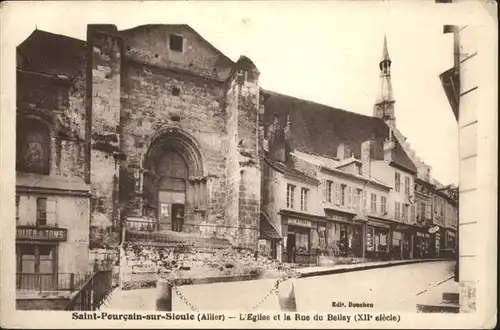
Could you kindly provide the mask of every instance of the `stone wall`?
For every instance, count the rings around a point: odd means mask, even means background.
[[[266,256],[260,255],[253,250],[240,248],[229,247],[199,246],[184,244],[162,246],[158,244],[148,246],[134,243],[127,243],[124,247],[124,262],[121,266],[123,283],[133,282],[139,279],[151,280],[157,274],[168,274],[176,278],[204,278],[234,275],[262,275],[279,267],[278,263]]]
[[[64,310],[69,302],[69,298],[48,298],[44,299],[40,298],[34,299],[16,299],[16,310]]]
[[[122,43],[121,39],[115,35],[116,27],[88,25],[87,45],[89,54],[88,69],[91,81],[86,87],[90,90],[87,101],[91,106],[91,150],[90,154],[91,164],[90,178],[91,184],[91,247],[98,247],[106,244],[113,246],[119,244],[119,234],[115,232],[118,216],[116,206],[116,193],[119,176],[118,166],[115,158],[119,152],[120,93]],[[99,234],[103,231],[107,231],[112,234],[107,236]],[[101,240],[104,236],[107,240]]]

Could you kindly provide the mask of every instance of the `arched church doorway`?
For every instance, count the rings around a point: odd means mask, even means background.
[[[174,151],[166,151],[163,156],[159,158],[156,165],[157,173],[160,177],[158,192],[158,215],[160,229],[168,229],[179,232],[183,230],[184,219],[186,199],[186,191],[188,175],[188,168],[185,161],[180,154]]]
[[[149,147],[144,159],[143,166],[145,171],[143,179],[144,215],[154,219],[158,230],[170,230],[178,232],[190,232],[199,231],[199,224],[195,219],[196,211],[204,208],[206,204],[206,181],[204,177],[201,155],[197,143],[188,135],[176,129],[172,128],[158,132]]]

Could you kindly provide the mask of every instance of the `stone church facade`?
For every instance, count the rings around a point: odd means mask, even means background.
[[[182,236],[209,238],[224,241],[229,245],[253,249],[257,247],[259,232],[260,198],[259,123],[260,105],[259,72],[251,60],[243,56],[236,62],[226,57],[187,25],[146,25],[119,32],[114,25],[88,25],[86,41],[36,30],[17,48],[17,145],[16,192],[18,273],[40,273],[59,274],[63,272],[87,272],[97,251],[116,251],[127,231],[152,233],[173,232]],[[49,235],[55,250],[41,252],[31,246],[45,246]],[[53,259],[49,270],[39,258],[47,252]],[[28,258],[39,261],[28,263]]]

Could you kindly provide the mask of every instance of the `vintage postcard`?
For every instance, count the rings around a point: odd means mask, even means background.
[[[1,139],[1,326],[8,328],[491,328],[496,325],[497,197],[497,7],[494,1],[449,1],[243,1],[3,2],[1,9],[2,74]]]

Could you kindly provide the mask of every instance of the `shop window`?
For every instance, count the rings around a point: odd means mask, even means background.
[[[36,218],[36,222],[37,226],[43,226],[47,224],[47,199],[45,198],[37,198],[36,203],[37,211]]]
[[[183,44],[184,38],[181,36],[173,34],[171,34],[169,38],[169,49],[177,52],[183,52]]]
[[[18,121],[17,127],[16,148],[16,170],[22,172],[45,174],[49,174],[50,168],[50,131],[46,125],[36,120],[31,119]]]
[[[294,207],[294,200],[295,188],[297,188],[293,185],[289,184],[287,186],[287,205],[286,203],[287,208],[289,208],[293,209]]]
[[[297,252],[301,253],[305,253],[309,252],[309,233],[305,232],[298,232],[300,233],[296,233],[296,244]]]
[[[383,214],[387,214],[387,200],[385,196],[381,196],[381,213]]]
[[[57,254],[57,246],[53,245],[18,244],[17,244],[16,247],[16,257],[17,261],[16,272],[16,286],[18,290],[37,291],[51,291],[57,289]]]
[[[301,210],[307,212],[308,210],[308,193],[309,189],[305,188],[301,188]]]
[[[400,188],[401,182],[400,173],[396,172],[395,175],[395,190],[396,192],[400,192]]]
[[[375,193],[371,193],[371,211],[372,213],[376,213],[377,207],[377,202],[376,204],[377,198],[377,197]]]

